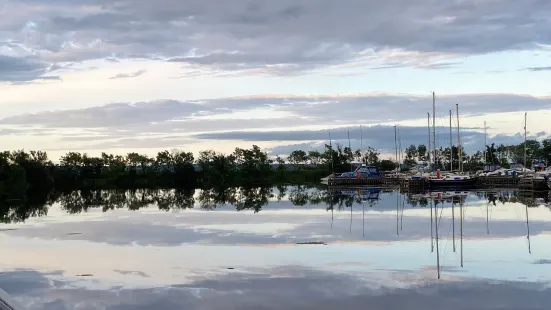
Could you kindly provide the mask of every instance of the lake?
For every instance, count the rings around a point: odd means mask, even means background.
[[[2,207],[0,230],[0,287],[29,309],[337,309],[547,309],[551,301],[551,193],[525,194],[513,191],[439,193],[410,195],[391,190],[349,188],[336,190],[289,186],[288,187],[214,190],[173,190],[87,191],[52,194],[44,204],[16,203]]]

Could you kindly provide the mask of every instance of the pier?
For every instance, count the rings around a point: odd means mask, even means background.
[[[371,186],[394,185],[399,185],[402,179],[398,178],[367,178],[329,178],[327,181],[329,185],[358,185]]]
[[[429,183],[424,179],[405,179],[396,177],[374,178],[330,178],[327,179],[328,184],[333,186],[338,185],[344,186],[351,185],[374,186],[395,185],[399,185],[402,190],[417,192],[429,189]],[[526,190],[530,191],[549,190],[549,188],[546,181],[541,179],[526,178],[522,178],[510,176],[498,176],[494,177],[479,177],[475,188],[489,189],[508,188],[516,188],[522,190]]]

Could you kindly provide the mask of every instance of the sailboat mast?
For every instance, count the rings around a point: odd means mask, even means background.
[[[331,134],[329,131],[329,138],[330,146],[329,144],[330,150],[331,162],[331,166],[332,174],[334,174],[334,165],[333,154],[332,143]]]
[[[484,163],[486,164],[488,163],[487,158],[488,157],[487,150],[488,149],[487,146],[487,130],[486,121],[484,121],[484,128],[485,140],[484,157]]]
[[[361,124],[360,127],[360,154],[361,156],[360,161],[363,161],[363,129]]]
[[[353,153],[351,148],[350,131],[351,130],[348,130],[348,135],[349,149],[350,155],[351,153],[353,157]],[[351,171],[355,171],[353,169],[353,158],[351,158],[350,165]]]
[[[450,125],[450,172],[453,171],[453,146],[452,129],[452,110],[449,110],[449,114],[450,120],[449,119]]]
[[[458,145],[459,166],[459,169],[462,173],[463,169],[462,154],[462,150],[460,138],[460,130],[459,115],[459,111],[458,104],[456,104],[456,108],[457,124]]]
[[[525,112],[525,116],[524,137],[524,167],[527,168],[527,112]]]
[[[398,157],[398,152],[397,135],[397,128],[398,127],[394,126],[395,140],[395,153],[397,166],[396,167],[396,174],[398,171],[398,164],[399,166]]]
[[[399,171],[401,172],[402,165],[401,165],[403,162],[403,155],[401,141],[400,130],[398,127],[398,141],[399,159]]]
[[[427,157],[429,168],[431,164],[431,140],[430,123],[430,114],[431,113],[427,112],[428,130],[428,144]]]
[[[433,143],[434,161],[434,166],[436,170],[437,164],[437,159],[436,142],[436,138],[435,119],[435,94],[434,92],[432,93],[433,97]]]

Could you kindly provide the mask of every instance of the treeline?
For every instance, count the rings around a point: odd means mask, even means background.
[[[379,165],[384,170],[394,169],[395,164],[390,160],[378,161],[379,153],[370,147],[364,151],[352,151],[339,145],[329,147],[322,153],[315,151],[308,152],[296,151],[286,158],[278,157],[274,159],[255,145],[249,149],[236,148],[232,154],[225,154],[213,151],[202,151],[196,159],[193,153],[180,150],[162,151],[153,157],[137,153],[129,153],[123,156],[104,153],[97,157],[77,152],[69,152],[59,159],[59,164],[54,164],[43,151],[7,151],[0,153],[0,199],[22,197],[31,187],[35,192],[39,190],[97,188],[101,189],[120,188],[124,189],[139,188],[204,188],[261,185],[270,185],[282,183],[300,183],[318,182],[333,171],[344,172],[352,169],[351,162],[356,158]],[[305,167],[306,162],[313,164]]]
[[[508,169],[510,163],[524,163],[525,142],[517,145],[497,145],[493,143],[486,146],[486,151],[478,151],[472,154],[468,154],[463,149],[462,154],[462,160],[465,171],[472,171],[481,170],[485,163],[492,164],[497,164]],[[526,143],[526,150],[527,168],[531,168],[534,162],[538,162],[551,163],[551,138],[541,142],[534,140],[528,140]],[[450,166],[450,158],[452,158],[454,170],[459,166],[459,151],[457,147],[453,146],[454,147],[438,148],[436,154],[436,162],[438,167],[447,170]],[[419,162],[427,162],[429,158],[427,146],[422,144],[417,146],[413,145],[406,148],[403,161],[406,166],[412,167]],[[434,153],[431,149],[430,159],[434,163]]]
[[[88,188],[105,189],[120,188],[124,189],[141,188],[204,188],[267,185],[287,183],[301,184],[315,182],[333,172],[339,173],[349,171],[354,168],[352,162],[358,162],[378,166],[381,171],[389,171],[395,169],[397,163],[392,159],[381,159],[378,151],[371,147],[361,150],[355,150],[337,144],[333,146],[326,145],[324,152],[296,150],[286,157],[270,158],[268,154],[255,145],[249,149],[236,148],[230,155],[209,150],[200,152],[196,159],[193,153],[180,150],[162,151],[153,157],[133,152],[123,156],[103,153],[98,157],[90,156],[84,153],[70,152],[61,157],[58,164],[54,164],[43,151],[6,151],[0,153],[0,200],[25,196],[28,190],[49,192],[52,188],[67,190]],[[471,155],[463,153],[464,171],[480,170],[484,162],[500,164],[506,168],[509,162],[523,162],[524,154],[524,143],[515,146],[489,145],[486,151],[486,162],[484,158],[484,152],[479,151]],[[535,160],[551,162],[551,139],[540,142],[532,140],[527,142],[527,150],[528,166]],[[428,161],[428,151],[426,145],[412,146],[406,149],[403,158],[404,168],[415,166],[420,161]],[[450,151],[453,151],[453,166],[458,167],[459,161],[457,147],[437,149],[437,165],[447,170],[450,163]]]

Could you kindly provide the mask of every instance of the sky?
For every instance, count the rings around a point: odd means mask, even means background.
[[[331,130],[334,139],[346,146],[349,131],[353,148],[371,146],[388,155],[394,152],[394,125],[399,127],[402,146],[427,142],[427,112],[432,113],[432,91],[436,94],[437,146],[449,146],[449,111],[453,109],[452,126],[457,127],[456,103],[458,105],[462,141],[468,152],[484,147],[484,121],[487,125],[489,143],[521,143],[524,135],[524,113],[528,112],[528,137],[541,140],[551,137],[547,122],[551,115],[551,31],[551,2],[546,0],[390,0],[383,2],[371,0],[233,1],[211,0],[194,1],[180,0],[0,0],[0,142],[4,149],[46,150],[53,161],[71,150],[96,155],[106,152],[123,154],[136,151],[154,156],[159,150],[178,148],[196,153],[207,148],[228,154],[238,147],[258,145],[272,155],[284,155],[297,148],[308,150],[322,149]],[[455,128],[452,143],[457,143]]]

